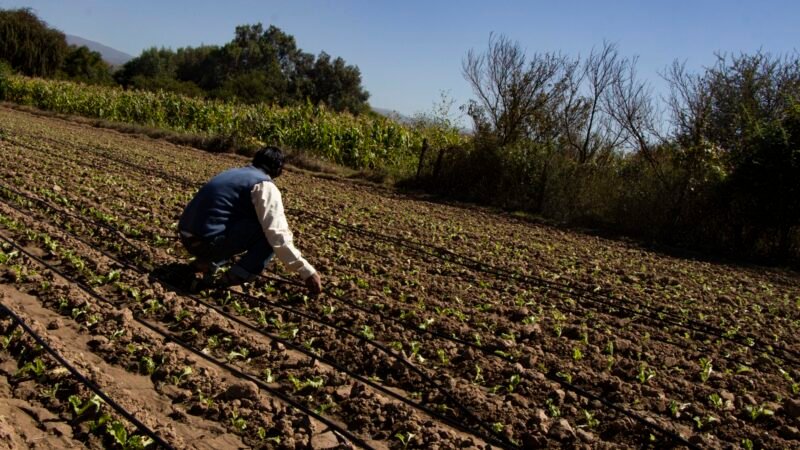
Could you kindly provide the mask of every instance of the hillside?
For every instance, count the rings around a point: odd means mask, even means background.
[[[124,64],[135,57],[126,53],[107,46],[100,43],[83,38],[78,36],[66,34],[66,40],[69,45],[84,46],[88,47],[90,50],[98,52],[101,54],[104,60],[113,66],[120,66]]]

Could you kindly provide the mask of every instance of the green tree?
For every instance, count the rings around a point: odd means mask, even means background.
[[[349,65],[340,57],[333,59],[323,51],[317,58],[310,73],[310,80],[313,87],[310,97],[314,103],[322,103],[337,111],[349,111],[355,113],[364,112],[368,107],[367,101],[370,95],[361,87],[361,76],[358,67]]]
[[[122,68],[115,73],[114,77],[118,83],[126,87],[142,87],[134,85],[134,79],[142,80],[144,78],[168,78],[175,79],[177,69],[175,52],[170,49],[153,47],[143,51],[138,57],[132,59],[123,65]]]
[[[100,52],[91,51],[87,46],[72,46],[63,63],[61,71],[63,75],[72,80],[79,81],[91,84],[112,84],[114,80],[111,74],[110,66],[103,60]]]
[[[58,72],[68,52],[68,48],[64,34],[58,30],[50,28],[46,23],[42,21],[28,8],[23,9],[7,10],[0,9],[0,59],[7,61],[14,69],[26,75],[33,76],[52,77]]]

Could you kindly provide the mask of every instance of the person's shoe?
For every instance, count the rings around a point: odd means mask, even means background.
[[[220,276],[216,281],[215,286],[223,288],[238,286],[244,284],[247,280],[234,274],[229,271],[227,271]]]
[[[194,259],[196,260],[191,261],[189,265],[191,269],[194,273],[201,273],[204,275],[208,273],[212,270],[212,266],[211,262],[198,259]]]

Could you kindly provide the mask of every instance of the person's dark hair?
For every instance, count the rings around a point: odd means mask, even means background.
[[[274,146],[268,146],[258,150],[253,157],[252,165],[260,169],[266,173],[272,178],[277,178],[282,172],[285,158],[281,149]]]

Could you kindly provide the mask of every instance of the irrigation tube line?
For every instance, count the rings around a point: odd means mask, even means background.
[[[351,433],[345,428],[304,406],[277,389],[271,387],[257,378],[201,352],[173,335],[165,332],[158,326],[135,315],[133,317],[137,322],[161,336],[168,342],[172,341],[189,351],[238,376],[253,382],[290,406],[307,415],[316,419],[362,448],[370,450],[376,450],[361,439]],[[65,279],[73,282],[91,297],[100,302],[116,307],[121,306],[97,293],[83,283],[75,280],[63,271],[51,265],[37,256],[29,252],[8,237],[0,235],[0,240],[7,242],[19,251],[46,268]],[[140,424],[134,417],[131,421],[135,424]],[[105,394],[101,394],[104,400],[109,400]]]
[[[772,355],[795,364],[800,364],[800,352],[796,352],[779,345],[765,344],[758,337],[744,336],[738,339],[725,336],[724,331],[713,325],[688,319],[686,323],[681,322],[682,318],[673,312],[657,309],[629,299],[616,298],[609,295],[599,294],[584,287],[555,282],[539,277],[509,272],[437,246],[417,243],[410,244],[398,238],[344,224],[301,209],[291,208],[287,211],[293,211],[350,231],[375,238],[401,246],[417,252],[450,262],[509,281],[523,282],[536,286],[544,286],[559,292],[570,295],[575,295],[585,300],[628,312],[633,315],[643,316],[652,320],[677,326],[689,330],[723,339],[745,347],[752,348],[743,340],[749,338],[753,340],[757,346],[765,350],[770,347],[783,353],[785,355]],[[675,320],[667,320],[658,316],[659,313]],[[426,252],[424,248],[433,249],[437,252]],[[449,255],[454,259],[447,259],[441,254]],[[635,306],[649,312],[647,313],[635,309]],[[612,303],[620,301],[623,305]]]
[[[665,323],[735,343],[746,348],[751,348],[744,339],[750,338],[757,346],[766,351],[770,347],[785,355],[771,355],[800,366],[800,352],[795,352],[782,346],[764,343],[757,337],[747,335],[737,339],[725,336],[724,331],[717,327],[706,323],[688,319],[683,323],[684,319],[672,312],[651,307],[630,299],[616,298],[606,294],[600,294],[584,287],[555,282],[539,277],[524,275],[506,271],[438,246],[416,242],[412,244],[396,237],[390,236],[341,223],[298,208],[287,208],[287,211],[293,211],[359,234],[365,235],[405,247],[417,252],[447,261],[510,281],[522,281],[534,286],[546,286],[564,294],[575,295],[587,301],[628,312],[632,315],[645,317],[658,323]],[[159,169],[145,167],[138,164],[92,150],[93,154],[115,162],[121,165],[133,168],[145,175],[156,173],[160,178],[176,182],[186,187],[197,188],[203,184]],[[16,144],[37,151],[42,150],[16,141],[10,141]],[[471,263],[469,264],[444,258],[443,254]],[[675,319],[670,321],[657,316],[661,314]],[[438,253],[425,252],[424,248],[435,249]],[[84,162],[71,160],[80,165],[89,165]],[[635,309],[636,307],[646,310],[649,314]],[[620,302],[627,306],[621,306],[611,302]]]
[[[483,435],[453,419],[449,418],[418,403],[413,402],[351,371],[327,358],[323,358],[293,343],[258,329],[236,317],[225,312],[218,307],[190,294],[185,295],[199,304],[216,311],[226,318],[259,334],[289,346],[310,357],[318,359],[347,374],[425,413],[442,421],[455,428],[481,438],[502,448],[517,448],[518,446],[506,441],[505,437],[494,432],[489,424],[478,417],[431,377],[404,359],[394,354],[385,347],[365,338],[350,330],[325,321],[318,317],[301,311],[295,308],[233,291],[228,291],[235,295],[245,297],[248,303],[264,303],[308,319],[316,323],[346,334],[370,345],[406,366],[425,380],[429,385],[443,394],[471,420],[476,423],[489,434]],[[96,223],[68,212],[60,211],[64,214],[95,226],[109,229],[117,233],[122,234],[110,225]],[[102,250],[98,250],[101,254],[134,271],[145,274],[142,270],[109,254]],[[150,274],[151,278],[176,291],[186,292],[161,279]],[[144,253],[129,241],[125,240],[127,244],[139,252]],[[74,237],[88,246],[94,245],[76,236]],[[33,199],[45,204],[48,208],[59,211],[41,200]],[[8,205],[18,211],[23,212],[12,205]]]
[[[649,422],[645,418],[616,405],[582,388],[567,382],[550,374],[544,374],[548,379],[559,384],[563,387],[587,398],[599,401],[607,407],[632,419],[672,440],[692,448],[697,448],[681,436],[656,424]],[[248,297],[252,301],[268,304],[308,318],[323,325],[329,325],[336,329],[336,326],[327,323],[318,318],[298,311],[293,308],[271,302],[251,296],[241,294],[235,291],[228,291],[233,294]],[[422,330],[429,334],[441,338],[472,347],[488,355],[492,355],[498,358],[510,362],[514,362],[510,358],[506,358],[489,351],[470,342],[465,341],[428,330]],[[403,359],[398,359],[426,379],[430,379],[434,386],[449,396],[448,392],[439,386],[423,372]],[[342,331],[362,341],[369,343],[391,356],[397,357],[381,346],[363,338],[346,329],[342,329]],[[347,304],[351,304],[354,302],[326,291],[329,296]],[[118,233],[119,231],[108,225],[100,224],[78,217],[77,218],[94,225],[108,228]],[[221,311],[218,311],[228,318],[240,323],[240,320]],[[198,299],[194,298],[199,303],[216,310],[217,308]],[[299,286],[299,283],[283,279],[278,280]],[[409,329],[406,324],[399,322],[403,327]],[[136,249],[135,245],[129,242],[127,243]],[[459,402],[452,400],[456,404],[461,406]],[[115,257],[109,257],[119,262]],[[131,264],[124,263],[129,268]],[[51,205],[46,205],[52,209]],[[134,266],[134,270],[138,271]]]
[[[154,440],[160,447],[171,450],[173,447],[165,441],[152,430],[141,422],[133,415],[103,392],[101,388],[82,374],[71,364],[65,359],[46,341],[29,327],[23,319],[19,316],[6,305],[0,303],[0,310],[9,316],[17,323],[44,349],[61,365],[67,369],[79,382],[85,385],[121,415],[135,426],[139,430]]]

